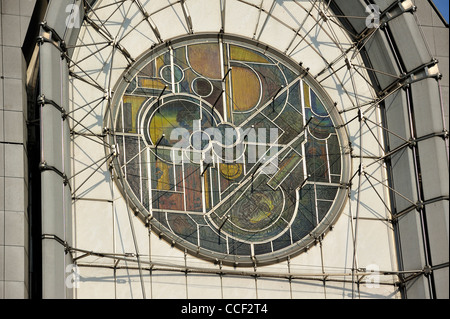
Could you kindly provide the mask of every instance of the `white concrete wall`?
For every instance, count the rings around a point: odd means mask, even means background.
[[[383,156],[377,140],[381,139],[381,130],[369,122],[361,129],[357,120],[347,126],[353,149],[352,175],[357,172],[360,164],[368,165],[365,172],[377,179],[368,180],[361,174],[361,184],[358,189],[358,175],[353,181],[350,198],[333,230],[325,236],[322,242],[287,262],[256,268],[258,272],[274,274],[347,274],[328,277],[329,281],[293,279],[255,278],[248,276],[186,273],[167,270],[168,265],[220,271],[219,266],[198,259],[171,246],[147,229],[139,218],[132,217],[140,256],[142,260],[145,296],[151,298],[351,298],[354,291],[357,298],[397,298],[397,290],[392,284],[395,278],[388,276],[379,278],[384,284],[376,288],[368,288],[363,284],[355,288],[351,282],[354,242],[356,238],[356,268],[364,268],[370,265],[377,265],[381,271],[397,270],[392,225],[384,220],[391,217],[383,202],[388,202],[385,171],[381,164],[374,164],[371,158]],[[314,25],[319,16],[316,8],[303,25],[300,34],[315,28],[303,41],[296,33],[311,6],[311,1],[277,1],[272,8],[272,0],[252,1],[187,0],[186,4],[192,17],[193,31],[218,33],[223,26],[225,33],[236,34],[263,42],[283,52],[287,50],[291,58],[309,68],[312,75],[316,75],[351,45],[349,37],[329,21],[320,27]],[[111,177],[106,164],[99,168],[95,163],[105,157],[105,148],[95,141],[82,136],[74,136],[72,147],[72,174],[85,170],[73,179],[72,190],[84,183],[75,195],[78,199],[73,203],[74,233],[74,248],[90,251],[115,254],[136,253],[126,202]],[[137,264],[121,262],[116,266],[113,259],[90,256],[78,260],[81,279],[79,288],[74,290],[77,298],[143,298],[138,270],[119,268]],[[103,8],[90,17],[95,21],[109,18],[104,25],[136,59],[158,41],[148,23],[142,21],[143,17],[131,0],[118,9],[113,0],[99,1]],[[329,71],[318,77],[330,97],[341,111],[372,101],[375,97],[373,90],[359,74],[345,67],[327,78]],[[179,2],[170,7],[172,0],[141,1],[164,41],[189,33]],[[77,65],[108,91],[110,82],[112,87],[120,78],[127,64],[125,58],[115,49],[113,65],[109,63],[113,48],[109,46]],[[72,114],[92,133],[101,134],[106,101],[94,109],[95,102]],[[72,110],[103,97],[105,93],[73,78],[70,95]],[[83,27],[80,34],[79,44],[87,44],[74,52],[73,61],[80,61],[102,45],[86,45],[105,40],[91,27]],[[380,123],[380,117],[375,107],[363,114],[373,122]],[[357,115],[357,109],[342,114],[345,123]],[[151,263],[167,265],[151,270],[147,269]],[[223,20],[220,13],[221,3],[226,3]],[[86,79],[86,75],[74,66],[73,71]],[[361,60],[357,55],[352,63],[363,65]],[[342,58],[335,66],[336,70],[345,63]],[[78,125],[79,132],[88,132]],[[263,12],[256,8],[262,3]],[[359,155],[366,157],[360,162]],[[254,269],[243,269],[250,273]],[[233,268],[223,267],[232,272]]]
[[[26,74],[26,63],[21,50],[36,0],[1,0],[0,5],[0,298],[29,298],[29,261],[28,227],[29,223],[28,208],[28,166],[26,145],[27,137],[26,127],[27,113]]]

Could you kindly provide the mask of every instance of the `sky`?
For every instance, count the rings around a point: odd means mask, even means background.
[[[445,18],[448,24],[449,21],[449,0],[432,0],[440,11],[444,18]]]

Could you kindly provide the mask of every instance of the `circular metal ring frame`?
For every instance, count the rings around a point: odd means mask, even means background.
[[[134,194],[130,186],[121,176],[124,173],[116,170],[115,179],[128,203],[135,212],[159,237],[164,239],[171,244],[193,255],[213,262],[236,266],[248,266],[273,264],[294,256],[306,250],[312,245],[316,244],[333,226],[348,200],[348,184],[351,178],[352,164],[350,153],[345,149],[349,145],[348,132],[338,111],[324,88],[301,66],[277,50],[246,38],[232,35],[220,34],[218,39],[218,34],[194,34],[172,39],[170,43],[171,48],[202,43],[213,43],[219,40],[225,40],[229,43],[246,46],[276,60],[281,61],[288,67],[297,72],[318,96],[332,119],[338,139],[341,159],[341,176],[340,185],[333,203],[326,216],[307,236],[285,248],[261,255],[239,255],[215,252],[189,242],[166,230],[164,225],[153,216]],[[113,109],[121,100],[129,83],[129,79],[133,79],[145,65],[168,50],[167,44],[161,44],[151,49],[141,56],[134,65],[125,72],[115,87],[109,112],[111,116],[104,116],[105,127],[115,127]],[[114,135],[107,135],[108,143],[117,147],[117,142]],[[123,165],[116,156],[112,161],[113,166],[117,168]]]

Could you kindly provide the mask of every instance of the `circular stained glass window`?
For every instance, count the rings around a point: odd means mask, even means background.
[[[113,163],[123,192],[140,215],[164,238],[195,255],[213,260],[242,265],[275,262],[300,252],[325,232],[334,222],[346,201],[349,166],[348,155],[343,151],[348,142],[340,117],[324,91],[302,68],[273,50],[262,49],[255,43],[234,38],[205,38],[199,40],[188,38],[151,51],[133,65],[116,87],[113,106],[106,124],[113,129],[113,143],[119,149]]]

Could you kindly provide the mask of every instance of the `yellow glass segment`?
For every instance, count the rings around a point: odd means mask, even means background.
[[[229,180],[237,179],[237,178],[241,176],[243,172],[243,168],[242,164],[220,164],[220,172],[222,176]]]
[[[232,85],[234,106],[234,110],[239,111],[247,111],[255,107],[259,101],[261,92],[259,79],[255,73],[251,69],[244,67],[233,67],[232,72]]]
[[[165,85],[166,86],[162,81],[155,79],[141,78],[139,81],[140,87],[144,88],[155,89],[164,89]]]
[[[305,107],[307,108],[311,108],[310,101],[310,90],[309,86],[305,83],[303,83],[304,91],[304,97]]]
[[[147,97],[135,96],[126,96],[126,94],[123,98],[123,104],[128,103],[131,105],[132,119],[132,124],[131,131],[132,133],[136,133],[136,117],[139,110],[139,109],[142,105],[147,99]]]
[[[157,161],[156,163],[157,179],[157,189],[160,190],[170,190],[170,183],[169,166],[161,161]]]
[[[156,112],[151,121],[149,130],[150,132],[150,137],[154,145],[160,139],[164,133],[167,140],[169,139],[173,129],[179,127],[179,124],[176,117],[176,113],[170,114],[163,114]]]
[[[248,62],[265,63],[270,63],[270,61],[269,61],[260,55],[254,52],[242,47],[231,45],[230,46],[230,56],[231,60]]]

